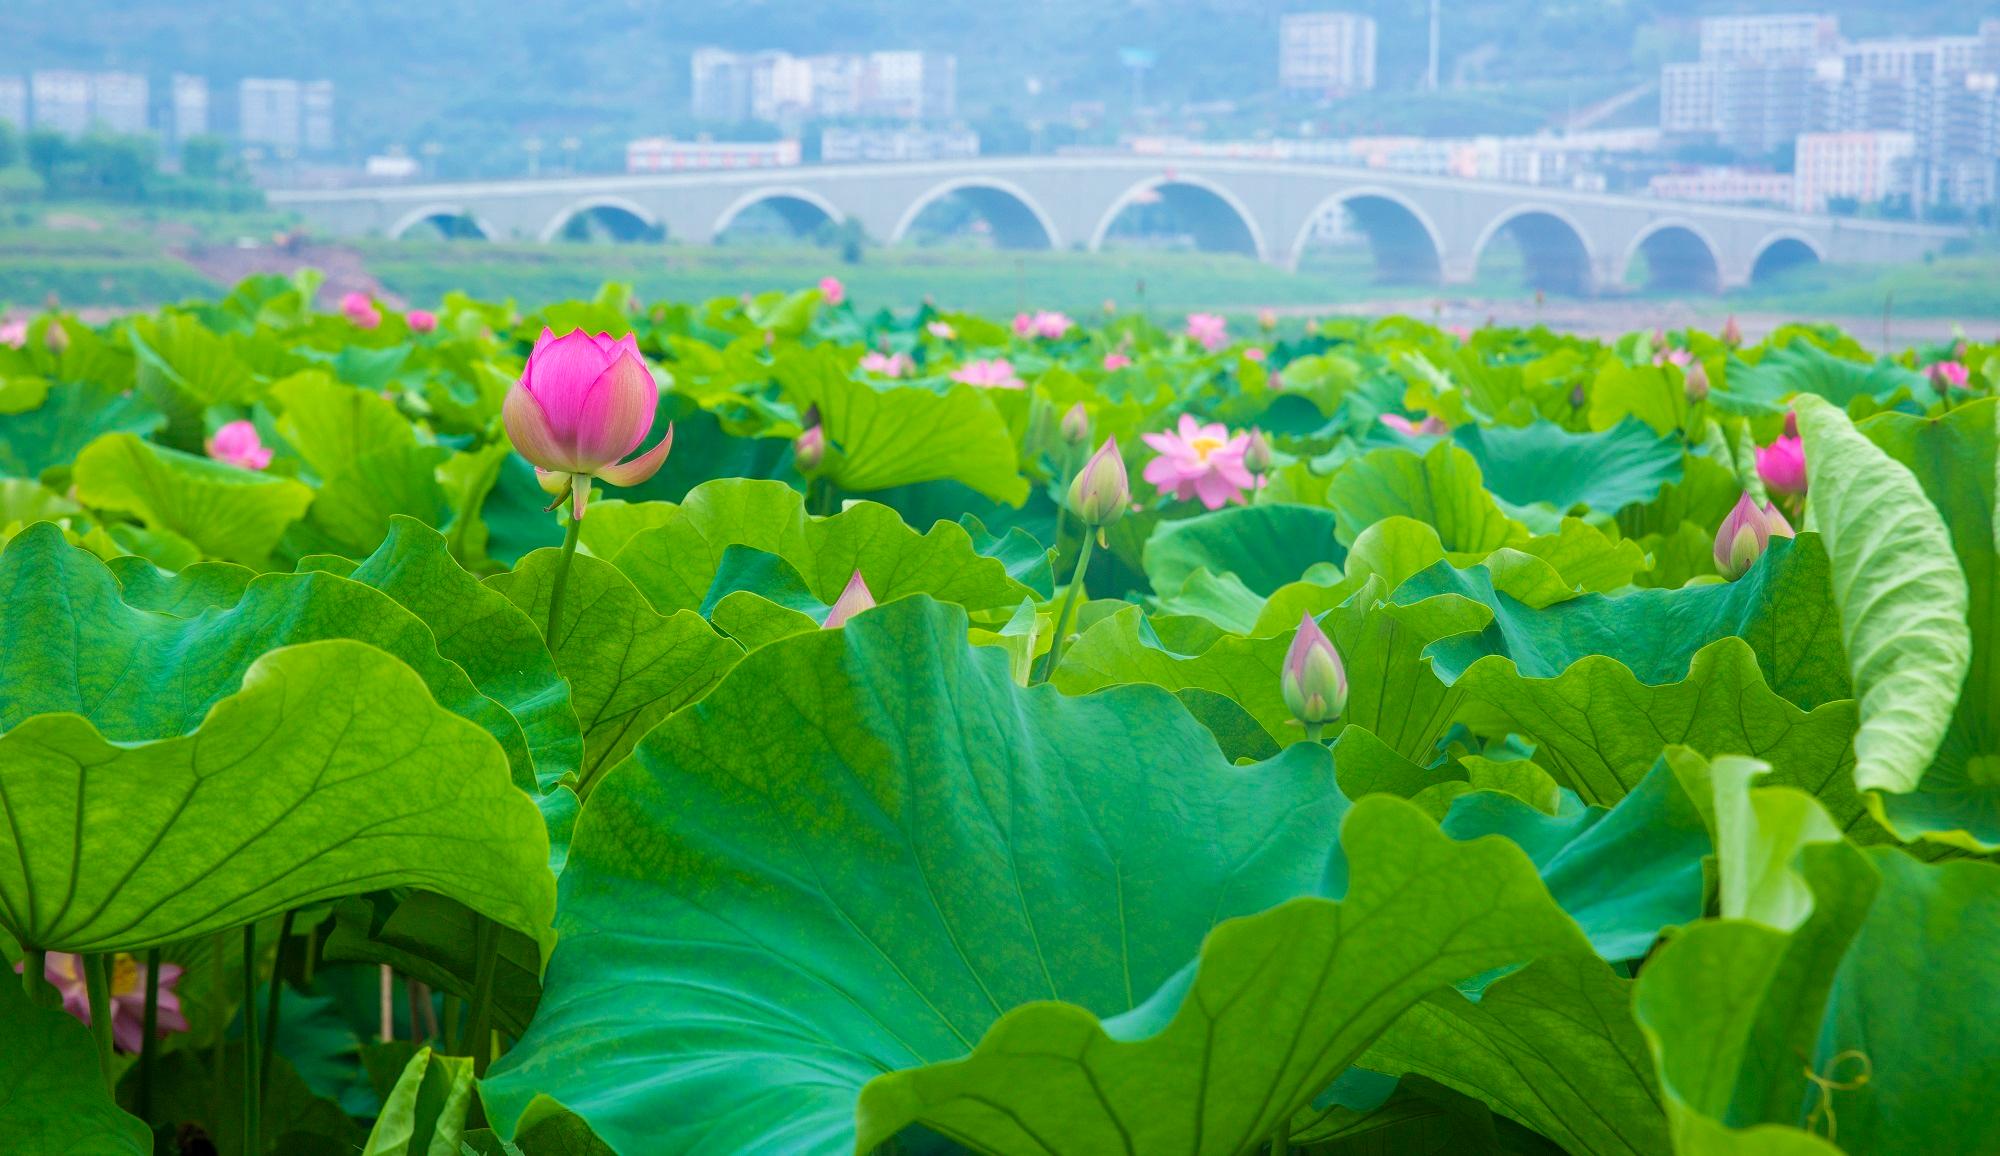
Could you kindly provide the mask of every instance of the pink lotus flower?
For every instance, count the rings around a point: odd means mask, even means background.
[[[412,331],[419,333],[426,334],[436,331],[438,324],[437,316],[433,312],[420,309],[413,309],[406,314],[406,321]]]
[[[1426,417],[1418,422],[1412,422],[1409,418],[1395,414],[1381,414],[1378,419],[1382,424],[1407,436],[1417,437],[1442,436],[1449,431],[1443,420],[1434,415]]]
[[[818,286],[824,300],[830,306],[837,307],[844,303],[846,292],[844,285],[837,277],[827,276],[820,281]]]
[[[1018,377],[1012,364],[1005,358],[969,361],[948,376],[951,381],[983,388],[1014,389],[1025,389],[1025,383]]]
[[[1247,434],[1230,435],[1222,423],[1201,425],[1190,415],[1182,414],[1177,432],[1146,433],[1142,439],[1160,454],[1147,464],[1142,478],[1164,492],[1171,491],[1178,500],[1197,498],[1211,511],[1241,497],[1242,491],[1256,484],[1243,461],[1250,440]]]
[[[1034,331],[1038,337],[1049,340],[1058,340],[1066,336],[1074,326],[1074,322],[1064,313],[1053,311],[1038,311],[1033,318]]]
[[[0,345],[18,348],[26,346],[29,326],[26,319],[18,319],[0,325]]]
[[[247,470],[261,471],[269,466],[274,452],[264,445],[254,424],[247,420],[237,420],[224,424],[205,443],[206,453],[213,459]]]
[[[1262,347],[1252,346],[1244,350],[1243,356],[1250,361],[1261,363],[1265,361],[1268,353]]]
[[[1795,434],[1787,434],[1756,451],[1755,463],[1758,474],[1770,490],[1783,494],[1803,494],[1807,487],[1807,471],[1802,439]]]
[[[1459,342],[1463,343],[1470,340],[1471,332],[1466,326],[1455,324],[1447,327],[1447,332]]]
[[[859,365],[863,371],[877,373],[890,378],[898,378],[906,376],[914,369],[914,362],[906,355],[900,352],[885,354],[878,351],[870,351],[861,358]]]
[[[1015,315],[1012,321],[1012,329],[1016,337],[1022,339],[1028,339],[1034,332],[1034,320],[1031,314],[1023,312]]]
[[[120,952],[110,963],[108,978],[113,1043],[117,1050],[135,1054],[142,1050],[144,1038],[144,1010],[147,973],[145,965],[134,960],[132,956]],[[83,960],[80,955],[50,951],[45,958],[44,976],[62,994],[63,1009],[86,1025],[92,1023]],[[190,1030],[174,987],[183,975],[182,966],[163,962],[159,977],[156,1027],[161,1037],[172,1031]],[[18,974],[24,971],[24,963],[16,963],[13,970]]]
[[[341,305],[342,312],[355,326],[366,329],[372,329],[380,324],[381,316],[370,297],[366,293],[350,292],[343,297]]]
[[[1693,361],[1687,366],[1684,376],[1684,395],[1689,404],[1697,404],[1706,399],[1711,391],[1711,384],[1704,365],[1698,361]]]
[[[801,473],[809,475],[817,471],[824,460],[826,445],[824,430],[816,424],[805,428],[794,440],[794,464]]]
[[[934,321],[927,324],[926,329],[931,337],[944,341],[954,341],[957,337],[954,327],[943,321]]]
[[[1281,672],[1281,693],[1288,707],[1298,721],[1310,727],[1316,727],[1337,720],[1344,710],[1348,697],[1348,683],[1338,651],[1310,613],[1305,613],[1285,657]]]
[[[1106,372],[1114,372],[1128,367],[1133,364],[1132,359],[1123,352],[1114,350],[1105,354],[1101,365]]]
[[[1734,314],[1730,314],[1726,319],[1721,335],[1721,339],[1724,344],[1732,348],[1739,346],[1743,340],[1743,334],[1740,326]]]
[[[1713,556],[1718,572],[1725,578],[1733,581],[1747,571],[1765,551],[1772,537],[1795,537],[1794,530],[1784,515],[1769,503],[1760,503],[1745,493],[1719,526],[1714,539]]]
[[[1948,360],[1934,363],[1926,367],[1925,372],[1935,390],[1942,395],[1953,389],[1967,389],[1969,382],[1969,370],[1962,362],[1955,360]]]
[[[876,602],[858,569],[853,572],[851,579],[830,609],[823,625],[823,629],[835,629],[844,625],[857,614],[876,606]]]
[[[559,338],[546,327],[533,348],[518,384],[509,391],[503,404],[503,421],[515,449],[534,465],[544,490],[554,495],[571,492],[574,518],[583,518],[592,476],[620,487],[641,484],[657,473],[671,449],[673,426],[654,448],[631,458],[651,430],[658,402],[658,388],[631,334],[618,339],[576,330]]]
[[[1693,356],[1689,350],[1676,348],[1662,351],[1655,354],[1653,362],[1656,366],[1671,364],[1682,368],[1691,362]]]
[[[1188,315],[1185,334],[1211,352],[1224,347],[1228,342],[1226,319],[1219,315],[1207,313],[1196,313]]]

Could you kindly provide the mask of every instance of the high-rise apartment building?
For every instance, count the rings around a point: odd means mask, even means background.
[[[88,73],[69,71],[37,71],[30,77],[31,114],[35,129],[77,135],[87,132],[91,123],[91,104],[92,80]]]
[[[912,50],[830,54],[802,57],[775,51],[745,55],[714,48],[698,49],[691,58],[691,108],[698,119],[723,122],[751,119],[774,123],[794,123],[810,117],[833,120],[863,117],[922,121],[948,119],[956,114],[956,59],[953,55]]]
[[[91,75],[91,123],[94,128],[125,135],[142,135],[150,131],[150,93],[148,79],[142,75],[120,72],[100,72]]]
[[[176,73],[171,79],[168,128],[172,140],[177,144],[211,132],[210,99],[208,81],[203,77]]]
[[[1281,17],[1279,33],[1279,85],[1286,91],[1325,94],[1371,90],[1375,87],[1376,23],[1372,18],[1357,13],[1332,11],[1292,14]]]

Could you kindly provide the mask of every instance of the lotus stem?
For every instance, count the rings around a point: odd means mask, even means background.
[[[1306,740],[1311,743],[1317,744],[1321,742],[1321,737],[1324,725],[1320,723],[1306,723],[1305,728]]]
[[[1095,541],[1095,533],[1087,532],[1084,537],[1068,588],[1054,625],[1054,633],[1042,679],[1045,683],[1055,672],[1059,666],[1067,634],[1066,626],[1081,591],[1085,573],[1093,552]]]
[[[112,1028],[108,978],[106,972],[107,956],[99,952],[81,956],[90,1015],[90,1031],[96,1046],[101,1075],[107,1086],[111,1085]]]
[[[150,1126],[152,1119],[152,1098],[155,1064],[157,1059],[158,1043],[157,1037],[161,952],[159,948],[148,949],[146,960],[146,973],[142,1025],[142,1041],[138,1065],[137,1116]]]
[[[1290,1153],[1289,1130],[1289,1122],[1280,1124],[1273,1133],[1270,1146],[1271,1156],[1286,1156]]]
[[[482,1078],[491,1059],[491,1012],[498,958],[499,937],[497,925],[488,917],[478,914],[475,943],[476,961],[474,991],[460,1048],[474,1059],[474,1075]]]
[[[271,1064],[274,1053],[280,1018],[284,963],[294,923],[295,911],[287,910],[282,918],[273,970],[268,995],[266,1026],[263,1036],[263,1049],[259,1058],[260,1084],[268,1084]]]
[[[556,632],[560,617],[570,569],[580,539],[581,519],[572,515],[568,516],[568,524],[564,541],[551,584],[549,608],[545,639],[552,653],[556,647]],[[588,479],[577,479],[572,485],[588,485]]]
[[[244,1137],[243,1151],[248,1156],[262,1156],[261,1095],[258,1018],[255,1011],[258,962],[255,922],[243,927],[243,963],[244,1083],[243,1087]]]
[[[1065,443],[1062,453],[1062,464],[1060,472],[1061,482],[1057,504],[1057,515],[1054,529],[1053,546],[1058,556],[1062,549],[1067,520],[1068,506],[1066,496],[1073,481],[1075,470],[1075,451]]]
[[[46,981],[46,950],[30,948],[25,952],[22,976],[24,991],[34,1006],[49,1006],[48,993],[54,990]]]
[[[379,992],[379,1037],[384,1044],[394,1041],[394,1010],[393,1006],[394,974],[392,967],[387,963],[380,965]]]

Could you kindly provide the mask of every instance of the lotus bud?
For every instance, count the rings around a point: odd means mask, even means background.
[[[59,356],[69,347],[71,340],[69,334],[58,319],[51,319],[44,329],[42,335],[43,344],[49,353]]]
[[[1779,438],[1770,445],[1756,450],[1755,463],[1758,474],[1770,490],[1783,494],[1803,494],[1807,487],[1807,473],[1802,439],[1795,435],[1786,435]]]
[[[1708,397],[1710,390],[1710,382],[1704,366],[1697,360],[1689,363],[1684,375],[1684,390],[1687,401],[1691,404],[1698,404]]]
[[[1302,619],[1284,660],[1281,678],[1281,691],[1287,706],[1297,720],[1309,727],[1316,727],[1337,720],[1344,711],[1348,696],[1348,684],[1342,662],[1333,644],[1308,612]]]
[[[1743,333],[1735,315],[1731,313],[1727,318],[1722,331],[1721,338],[1724,344],[1732,348],[1740,346],[1743,340]]]
[[[819,283],[819,288],[823,298],[829,306],[836,307],[842,305],[845,300],[846,291],[844,285],[836,276],[826,276]]]
[[[1252,475],[1261,476],[1271,469],[1273,462],[1272,450],[1268,440],[1258,427],[1253,427],[1249,432],[1242,463]]]
[[[663,465],[672,445],[672,425],[658,444],[643,453],[635,453],[651,431],[658,402],[659,390],[631,335],[616,339],[577,330],[559,338],[545,327],[518,382],[508,393],[503,404],[503,421],[515,449],[541,471],[571,476],[574,517],[582,518],[592,476],[615,486],[635,486],[651,478]]]
[[[1259,311],[1258,319],[1260,328],[1267,332],[1277,329],[1278,319],[1274,309],[1267,307]]]
[[[1118,521],[1124,514],[1130,499],[1129,477],[1114,437],[1107,440],[1088,461],[1072,482],[1068,497],[1071,508],[1087,526],[1102,529]]]
[[[823,427],[814,424],[801,432],[793,441],[794,463],[801,474],[812,475],[820,469],[824,459],[826,445]]]
[[[1083,445],[1089,438],[1090,430],[1090,419],[1086,407],[1079,400],[1064,415],[1059,424],[1060,435],[1065,443],[1071,446]]]
[[[1969,382],[1969,369],[1957,359],[1933,363],[1926,368],[1925,372],[1936,392],[1947,396],[1952,389],[1966,389]]]
[[[1305,331],[1308,336],[1316,336],[1320,330],[1320,326],[1319,322],[1315,317],[1306,321],[1305,326]]]
[[[247,420],[234,420],[223,425],[204,443],[209,458],[247,470],[260,471],[268,468],[274,452],[264,445],[254,424]]]
[[[1761,503],[1745,493],[1717,529],[1714,544],[1714,558],[1718,573],[1732,581],[1744,574],[1765,552],[1772,537],[1795,537],[1793,528],[1783,514],[1769,503]]]
[[[369,295],[361,292],[350,292],[343,297],[341,304],[342,311],[353,324],[360,328],[373,329],[381,322],[380,314]]]
[[[857,568],[829,612],[823,624],[824,629],[834,629],[845,625],[852,617],[875,606],[876,602],[861,573]]]
[[[427,334],[436,330],[438,325],[438,318],[433,312],[421,309],[412,309],[406,316],[406,321],[412,332]]]

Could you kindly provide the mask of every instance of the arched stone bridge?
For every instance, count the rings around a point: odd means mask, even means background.
[[[660,235],[691,244],[711,242],[752,206],[769,205],[801,233],[827,221],[855,220],[877,242],[900,243],[924,209],[954,193],[989,223],[996,245],[1016,249],[1099,249],[1121,213],[1133,204],[1164,202],[1204,250],[1239,252],[1295,269],[1321,214],[1341,205],[1367,237],[1381,280],[1448,284],[1472,281],[1487,246],[1505,232],[1521,247],[1532,284],[1558,292],[1585,294],[1623,283],[1640,254],[1655,288],[1711,292],[1743,286],[1800,263],[1885,263],[1917,260],[1964,231],[1940,226],[1839,218],[1312,164],[1106,155],[980,158],[952,162],[829,166],[273,192],[269,201],[336,235],[402,235],[428,221],[451,235],[553,241],[581,214],[625,240]]]

